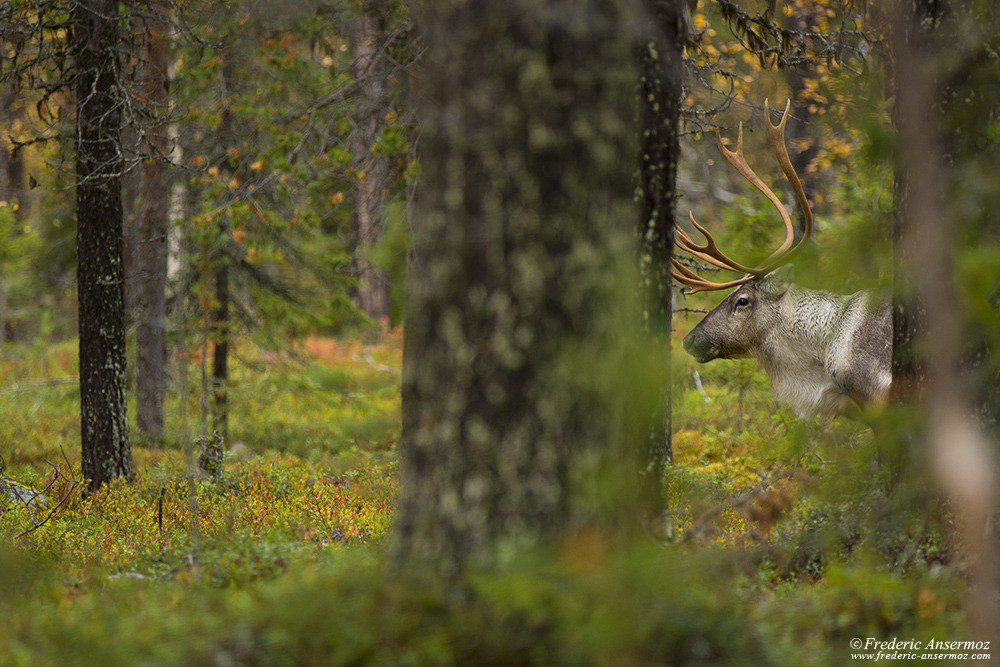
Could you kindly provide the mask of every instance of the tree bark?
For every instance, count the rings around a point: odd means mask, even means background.
[[[388,182],[388,160],[375,151],[389,108],[387,86],[379,59],[383,39],[383,20],[377,8],[366,2],[362,13],[353,22],[350,32],[352,54],[351,73],[358,90],[354,105],[355,127],[352,136],[352,149],[355,173],[352,218],[354,241],[354,271],[360,281],[354,291],[355,302],[359,309],[375,322],[384,322],[390,316],[388,276],[383,270],[373,265],[367,256],[381,235],[383,214]]]
[[[151,16],[147,28],[140,94],[147,117],[143,129],[142,160],[139,175],[140,204],[136,222],[138,279],[136,283],[137,346],[136,357],[136,420],[138,431],[153,439],[162,439],[164,428],[164,410],[166,347],[166,290],[169,195],[166,155],[168,150],[167,125],[163,120],[168,106],[168,63],[170,45],[168,31],[170,8],[167,2],[160,0],[151,4]]]
[[[428,53],[422,69],[422,172],[408,286],[403,386],[402,489],[395,556],[396,566],[413,574],[454,578],[472,564],[492,560],[503,548],[550,539],[587,514],[573,499],[595,462],[610,454],[612,411],[598,393],[608,380],[596,363],[605,357],[615,297],[609,272],[615,253],[627,258],[635,224],[633,170],[622,167],[632,159],[636,38],[624,3],[589,1],[567,6],[560,2],[471,0],[428,6],[422,21]]]
[[[641,211],[639,230],[639,258],[640,278],[644,286],[643,322],[647,335],[669,350],[672,325],[672,296],[671,263],[674,217],[677,198],[676,180],[679,157],[679,122],[683,91],[682,59],[686,28],[681,0],[646,0],[648,12],[653,19],[653,34],[640,51],[640,97],[639,101],[641,132],[640,147]],[[662,492],[664,468],[672,459],[669,371],[665,369],[660,404],[662,411],[651,420],[653,427],[647,435],[648,465],[643,476],[649,518],[661,515],[664,504]]]
[[[122,99],[119,62],[119,3],[115,0],[80,0],[73,5],[73,56],[77,71],[76,100],[76,184],[82,463],[82,471],[92,491],[117,477],[131,475],[132,460],[127,428],[125,390],[126,382],[122,228],[120,125]]]
[[[897,311],[908,325],[905,362],[921,384],[908,398],[920,406],[922,433],[931,470],[939,488],[949,499],[956,518],[957,543],[962,545],[972,580],[967,603],[968,622],[974,639],[996,642],[999,617],[996,604],[998,552],[995,536],[987,527],[995,511],[998,484],[995,455],[976,418],[962,373],[963,319],[955,286],[955,250],[959,236],[959,218],[949,214],[944,186],[949,182],[942,141],[939,79],[943,35],[940,28],[930,30],[941,4],[924,5],[896,0],[893,7],[892,44],[894,57],[899,141],[898,158],[904,185],[897,228],[898,277],[904,281],[906,299]],[[916,318],[909,316],[906,309],[916,303],[921,305]]]
[[[893,221],[894,273],[893,318],[892,394],[895,399],[913,400],[921,387],[927,384],[926,371],[915,344],[926,325],[926,306],[913,282],[912,267],[918,266],[912,241],[915,237],[905,228],[908,221],[904,213],[911,193],[910,170],[918,163],[897,159],[894,181],[895,216]],[[944,4],[929,0],[912,0],[907,10],[902,8],[903,0],[894,0],[891,11],[893,12],[892,73],[894,105],[892,110],[894,127],[899,131],[903,123],[905,110],[900,95],[910,84],[903,76],[908,63],[902,61],[910,51],[920,51],[914,45],[923,39],[944,10]],[[900,14],[904,12],[910,15],[905,20]]]

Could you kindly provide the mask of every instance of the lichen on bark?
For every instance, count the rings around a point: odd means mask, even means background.
[[[633,127],[635,26],[629,2],[493,2],[478,0],[428,8],[422,22],[427,46],[422,85],[422,174],[415,218],[404,357],[402,464],[403,487],[396,553],[398,566],[426,568],[449,577],[473,560],[494,558],[504,545],[539,541],[584,518],[573,497],[573,485],[608,448],[612,412],[590,388],[601,384],[580,353],[594,348],[613,326],[609,304],[614,300],[611,270],[621,252],[627,253],[635,218],[633,207]]]

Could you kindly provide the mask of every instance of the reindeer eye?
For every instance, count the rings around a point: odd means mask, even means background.
[[[747,307],[750,303],[750,299],[745,296],[740,296],[736,301],[736,307]]]

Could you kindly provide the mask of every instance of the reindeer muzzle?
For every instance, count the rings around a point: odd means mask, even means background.
[[[710,339],[696,328],[687,334],[683,340],[682,344],[685,350],[700,363],[704,363],[717,358],[718,356]]]

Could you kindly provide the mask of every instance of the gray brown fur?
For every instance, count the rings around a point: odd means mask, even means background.
[[[844,296],[792,286],[781,269],[737,287],[684,338],[683,346],[699,363],[716,359],[755,358],[768,374],[777,399],[789,405],[801,416],[837,416],[855,408],[882,405],[887,401],[891,384],[892,320],[889,304],[877,302],[869,291]]]

